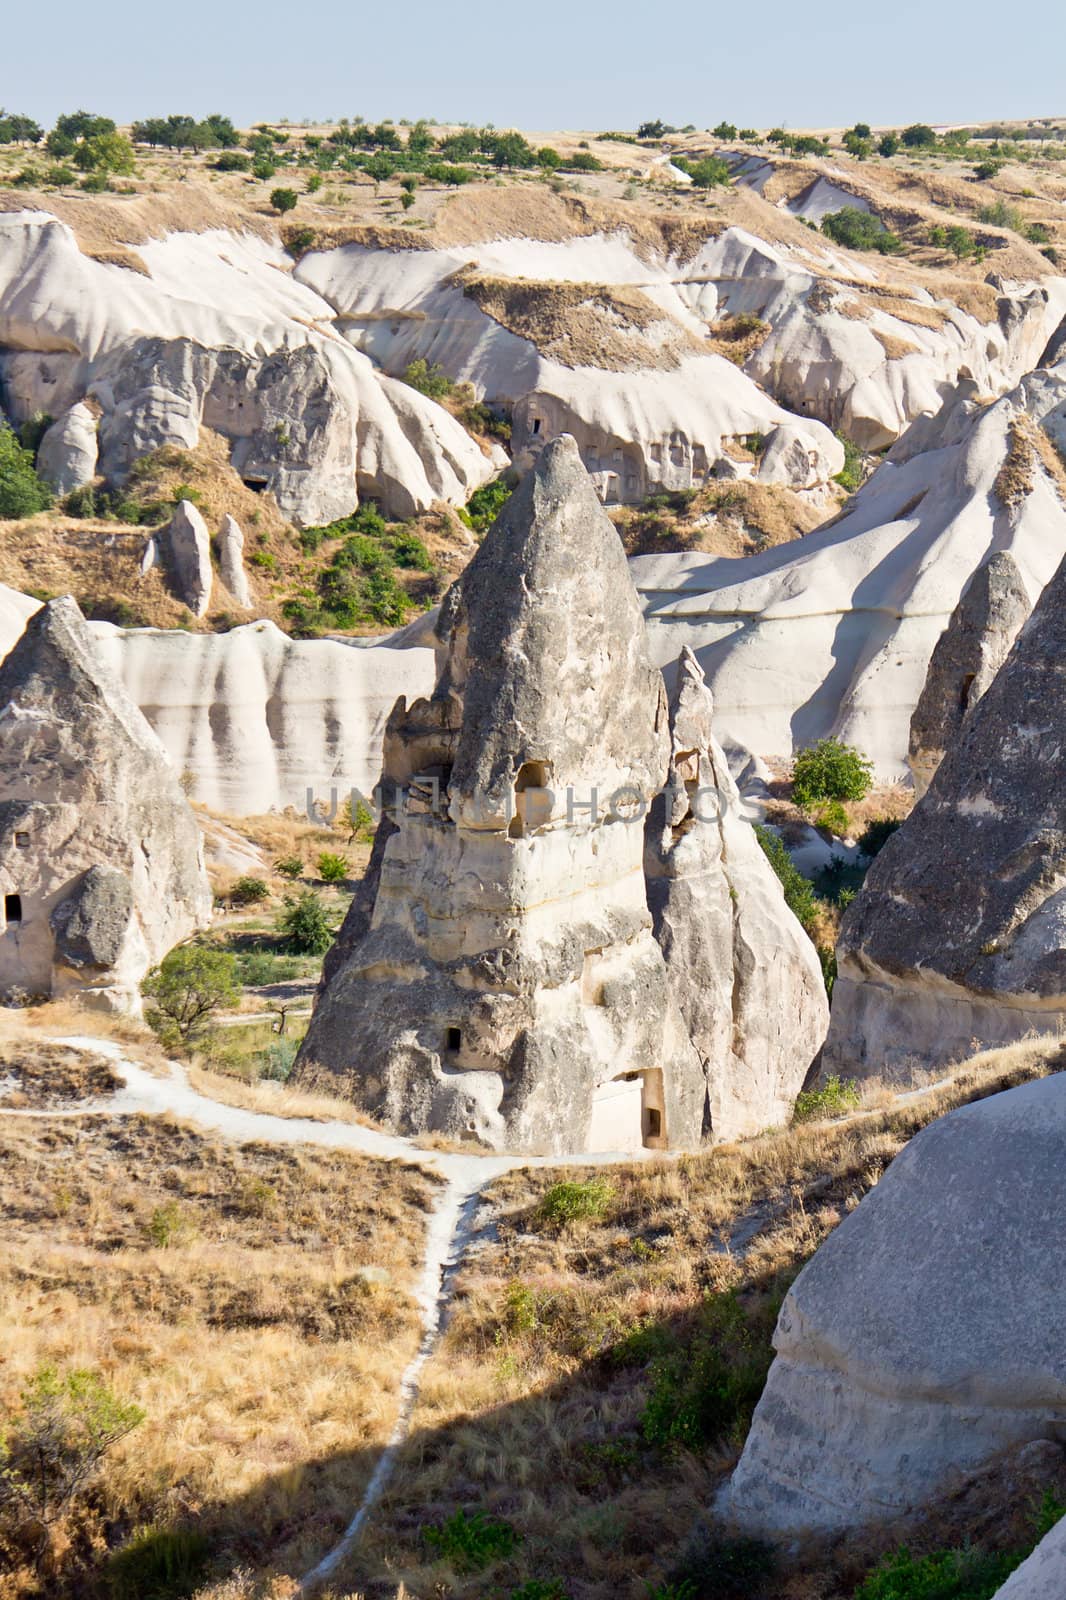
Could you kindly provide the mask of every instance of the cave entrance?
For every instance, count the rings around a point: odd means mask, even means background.
[[[21,896],[17,893],[7,893],[4,897],[4,912],[5,922],[8,926],[20,924],[22,920],[22,907]]]

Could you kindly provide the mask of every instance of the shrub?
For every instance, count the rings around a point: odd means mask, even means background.
[[[1021,233],[1024,229],[1024,219],[1020,211],[1003,200],[999,199],[994,202],[981,208],[978,215],[982,223]]]
[[[279,920],[278,929],[294,953],[319,955],[328,950],[333,940],[333,931],[323,904],[314,891],[308,890],[296,898],[287,898],[285,911]]]
[[[713,1596],[713,1600],[753,1600],[764,1591],[764,1582],[774,1575],[776,1556],[773,1547],[759,1539],[742,1537],[732,1538],[704,1529],[694,1537],[669,1575],[669,1580],[676,1590],[688,1585],[693,1597]]]
[[[422,1529],[424,1541],[436,1553],[436,1558],[446,1560],[459,1572],[480,1571],[495,1561],[505,1559],[514,1552],[520,1537],[511,1524],[501,1520],[488,1519],[480,1510],[470,1515],[461,1509],[445,1522]]]
[[[141,992],[152,1004],[146,1012],[148,1023],[165,1043],[175,1039],[187,1042],[200,1032],[211,1014],[224,1006],[234,1005],[240,1000],[234,956],[228,952],[193,944],[180,946],[170,952],[142,981]]]
[[[513,491],[514,484],[509,475],[505,474],[499,478],[483,485],[475,491],[464,508],[459,509],[460,518],[474,531],[480,533],[487,530],[495,520]]]
[[[688,164],[685,168],[692,180],[694,186],[700,188],[727,186],[731,180],[730,170],[726,162],[716,157],[708,157],[700,161]]]
[[[244,172],[249,170],[251,164],[248,156],[236,150],[227,150],[220,154],[211,164],[214,170],[225,172]]]
[[[614,1196],[614,1185],[605,1178],[594,1178],[583,1181],[562,1181],[551,1186],[542,1197],[536,1209],[536,1219],[542,1225],[552,1228],[561,1229],[578,1220],[598,1221],[604,1217]]]
[[[710,1293],[701,1307],[694,1337],[684,1345],[651,1363],[652,1384],[643,1419],[644,1436],[650,1444],[701,1452],[723,1439],[739,1445],[748,1429],[753,1411],[763,1389],[773,1354],[768,1331],[758,1331],[750,1322],[734,1291]]]
[[[854,1600],[990,1600],[1020,1562],[1020,1556],[1009,1554],[990,1554],[972,1549],[950,1550],[913,1558],[905,1548],[884,1560],[855,1592]]]
[[[883,254],[896,253],[903,248],[901,240],[893,233],[872,213],[853,206],[845,206],[836,212],[828,213],[821,220],[821,230],[836,243],[844,247],[859,250],[873,250]]]
[[[904,129],[901,137],[903,145],[908,148],[933,148],[936,144],[936,135],[934,129],[929,125],[919,123],[910,125]]]
[[[842,837],[847,834],[849,827],[848,814],[839,800],[829,800],[816,803],[810,808],[812,821],[816,827]]]
[[[0,423],[0,517],[14,520],[33,515],[49,507],[52,502],[51,492],[36,473],[33,454],[23,446],[7,423]]]
[[[177,1600],[190,1594],[197,1586],[207,1562],[210,1550],[208,1539],[198,1530],[192,1528],[147,1526],[136,1531],[127,1543],[110,1557],[103,1572],[109,1600]]]
[[[21,1392],[21,1406],[0,1440],[0,1504],[13,1522],[40,1524],[35,1541],[43,1547],[42,1533],[70,1504],[91,1486],[106,1453],[144,1421],[144,1412],[134,1404],[118,1397],[95,1371],[77,1368],[63,1372],[51,1365],[40,1367]]]
[[[291,1074],[299,1048],[299,1041],[291,1038],[278,1038],[271,1041],[259,1064],[259,1076],[270,1081],[286,1082]]]
[[[603,164],[599,159],[589,152],[578,151],[572,156],[568,158],[564,164],[567,169],[582,172],[594,172],[603,170]]]
[[[270,203],[274,210],[280,214],[286,213],[294,209],[298,203],[298,196],[295,190],[285,187],[279,187],[272,191],[270,197]]]
[[[858,750],[834,738],[826,738],[801,751],[795,760],[793,770],[793,799],[798,806],[806,806],[819,801],[858,801],[865,797],[871,786],[873,777],[872,764],[864,758]]]
[[[267,898],[269,894],[269,887],[264,880],[249,876],[240,877],[229,893],[229,898],[234,904],[241,905],[257,903]]]
[[[864,475],[862,450],[846,435],[837,430],[836,436],[844,448],[845,459],[843,468],[832,480],[850,493],[855,492],[862,484]]]
[[[841,1079],[836,1073],[828,1076],[820,1088],[809,1091],[801,1091],[796,1098],[793,1114],[793,1123],[826,1119],[846,1115],[858,1107],[861,1098],[857,1083],[852,1079]]]
[[[276,164],[266,156],[258,156],[252,164],[252,175],[259,180],[267,180],[273,177],[277,171]]]
[[[287,234],[285,241],[285,248],[288,254],[297,260],[313,248],[316,242],[316,234],[314,229],[308,226],[291,229]]]
[[[859,846],[865,855],[872,858],[877,855],[892,834],[902,826],[902,820],[891,818],[872,819],[858,839]]]
[[[893,133],[886,133],[879,141],[877,146],[878,152],[882,157],[889,158],[897,154],[900,147],[900,141],[897,135]]]
[[[345,880],[348,872],[349,866],[347,858],[339,854],[330,852],[323,852],[318,855],[317,867],[319,878],[325,883],[337,883]]]
[[[407,365],[401,375],[401,380],[427,397],[439,400],[449,396],[455,386],[452,381],[438,364],[430,366],[424,358],[418,358]]]
[[[297,856],[288,856],[277,859],[274,864],[274,870],[291,881],[298,879],[302,876],[304,869],[303,860]]]
[[[401,568],[428,571],[432,570],[433,562],[422,539],[409,530],[402,530],[388,537],[387,546],[394,563]]]

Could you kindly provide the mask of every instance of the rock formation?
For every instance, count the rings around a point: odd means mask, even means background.
[[[243,559],[244,540],[242,531],[234,516],[227,514],[223,519],[218,541],[220,575],[223,585],[240,608],[250,608],[252,600]]]
[[[40,474],[61,497],[93,481],[97,469],[98,449],[96,418],[88,405],[78,402],[48,427],[41,439],[37,456],[37,467]]]
[[[996,1593],[992,1600],[1061,1600],[1066,1593],[1066,1518],[1058,1522],[1045,1536],[1028,1558]]]
[[[76,996],[107,1009],[140,1010],[139,979],[174,945],[209,920],[211,903],[198,826],[164,753],[146,721],[100,658],[75,602],[68,598],[49,602],[30,619],[21,638],[0,668],[0,883],[4,912],[0,932],[0,992]]]
[[[209,533],[203,516],[192,502],[184,498],[178,505],[170,522],[161,537],[167,565],[177,596],[197,618],[203,616],[209,607],[213,580]]]
[[[1043,593],[992,685],[969,714],[922,800],[878,855],[842,925],[826,1065],[850,1072],[877,1073],[908,1062],[931,1066],[965,1058],[975,1049],[1066,1026],[1066,942],[1062,936],[1066,846],[1066,560]]]
[[[911,720],[908,762],[919,798],[924,792],[968,713],[990,686],[1030,611],[1029,597],[1016,564],[1008,552],[998,552],[979,568],[964,590],[961,599],[931,655],[926,682]]]
[[[742,1529],[775,1539],[839,1532],[903,1515],[950,1491],[1007,1447],[1060,1436],[1066,1412],[1066,1354],[1061,1335],[1061,1220],[1066,1197],[1062,1158],[1066,1129],[1066,1077],[1060,1073],[959,1109],[929,1125],[896,1157],[885,1176],[818,1250],[790,1290],[780,1314],[774,1341],[777,1353],[742,1456],[718,1508]]]
[[[378,856],[375,901],[323,989],[299,1057],[298,1072],[325,1067],[360,1105],[404,1132],[473,1136],[493,1147],[551,1151],[697,1144],[704,1133],[706,1086],[703,1069],[667,983],[663,957],[652,933],[642,874],[643,806],[666,778],[670,747],[664,684],[647,658],[642,623],[618,536],[601,509],[572,440],[551,444],[511,499],[440,610],[438,681],[430,700],[397,703],[385,735],[385,783],[401,789],[394,829]]]
[[[684,649],[670,701],[671,767],[669,784],[651,806],[646,827],[645,862],[648,900],[671,988],[707,1074],[710,1129],[717,1138],[733,1138],[788,1121],[797,1094],[825,1037],[829,1016],[822,973],[814,947],[785,902],[782,888],[750,825],[740,814],[739,796],[713,732],[713,702],[693,653]]]

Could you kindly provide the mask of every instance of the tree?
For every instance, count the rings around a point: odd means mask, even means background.
[[[936,146],[936,135],[934,129],[928,124],[915,123],[903,129],[902,140],[905,147],[917,149],[930,148]]]
[[[288,188],[277,188],[270,194],[270,204],[278,214],[284,214],[294,209],[298,202],[298,196],[295,190]]]
[[[540,167],[546,171],[555,171],[562,163],[562,158],[557,150],[551,147],[541,147],[537,152],[537,160]]]
[[[731,141],[737,138],[738,131],[736,126],[726,121],[722,121],[712,130],[715,136],[721,139]]]
[[[84,172],[93,173],[131,175],[135,170],[135,158],[133,146],[126,136],[113,132],[93,135],[76,146],[73,157],[75,165]]]
[[[499,169],[531,168],[537,165],[537,154],[522,134],[514,130],[500,134],[492,133],[486,135],[482,142],[483,147],[491,157],[493,164]]]
[[[578,151],[572,156],[568,158],[565,164],[570,170],[586,172],[600,171],[604,168],[602,162],[590,152],[584,151]]]
[[[76,142],[114,133],[117,126],[112,119],[95,115],[81,109],[74,113],[62,115],[57,118],[54,131]]]
[[[291,951],[298,954],[324,954],[332,944],[334,935],[327,914],[320,898],[310,889],[295,898],[286,897],[286,909],[278,924],[279,930],[286,938]]]
[[[859,139],[868,140],[872,138],[872,130],[869,124],[862,122],[858,122],[847,132]]]
[[[643,122],[639,126],[637,132],[638,139],[661,139],[667,131],[665,123],[658,119]]]
[[[469,160],[475,156],[479,148],[479,137],[473,130],[464,130],[461,132],[447,137],[440,143],[439,152],[444,161],[459,162]]]
[[[62,1373],[54,1365],[41,1366],[21,1392],[21,1408],[0,1440],[0,1509],[34,1525],[39,1555],[47,1544],[47,1529],[77,1496],[89,1488],[105,1454],[144,1420],[142,1408],[115,1395],[96,1371],[75,1369]]]
[[[872,142],[869,138],[860,136],[854,130],[850,130],[843,136],[843,146],[848,153],[859,160],[866,160],[872,153],[873,147]]]
[[[834,738],[826,738],[800,751],[795,760],[793,770],[793,800],[799,807],[822,801],[857,801],[863,799],[870,789],[873,779],[873,765],[856,749]]]
[[[878,152],[882,157],[889,158],[897,154],[900,147],[899,137],[894,133],[885,133],[877,144]]]
[[[319,854],[317,862],[318,874],[323,883],[334,883],[344,881],[347,876],[349,865],[347,858],[337,853],[324,851]]]
[[[152,1004],[146,1012],[148,1023],[165,1042],[176,1039],[187,1044],[203,1027],[209,1017],[223,1006],[235,1005],[240,997],[235,960],[231,953],[204,945],[189,944],[173,949],[142,981],[141,992]]]
[[[684,167],[696,187],[705,188],[728,185],[731,180],[730,170],[726,162],[716,157],[708,157]]]
[[[0,108],[0,144],[38,144],[42,138],[44,131],[36,121],[25,114],[10,113]]]
[[[846,248],[877,251],[883,254],[894,254],[903,248],[898,236],[888,230],[874,214],[853,206],[847,206],[822,217],[821,230],[835,242]]]
[[[33,453],[22,446],[13,431],[4,423],[0,423],[0,518],[15,520],[30,516],[49,507],[52,501],[51,492],[36,474]]]

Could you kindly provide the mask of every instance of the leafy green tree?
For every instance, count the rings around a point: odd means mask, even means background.
[[[826,214],[821,221],[821,230],[835,242],[847,248],[862,250],[873,250],[883,254],[893,254],[902,250],[902,242],[897,236],[885,227],[878,217],[857,207],[846,206],[835,212]]]
[[[13,431],[4,423],[0,423],[0,518],[15,520],[32,515],[49,507],[52,502],[51,491],[36,474],[33,453],[22,446]]]
[[[501,169],[528,169],[537,165],[537,154],[522,134],[512,130],[507,132],[487,134],[482,141],[482,146],[490,156],[494,166]]]
[[[287,940],[290,950],[297,954],[324,954],[333,942],[334,934],[323,903],[314,891],[308,890],[295,898],[287,897],[286,909],[279,921],[279,930]]]
[[[928,124],[916,123],[904,128],[902,135],[902,142],[907,148],[916,149],[926,149],[934,147],[937,141],[934,129]]]
[[[659,139],[663,137],[667,130],[666,124],[658,119],[642,122],[637,129],[637,139]]]
[[[117,126],[112,119],[95,115],[84,110],[79,110],[74,113],[62,115],[57,118],[54,131],[76,142],[114,133]]]
[[[277,168],[273,160],[264,156],[258,156],[252,164],[252,173],[255,178],[261,181],[270,179],[275,175]]]
[[[846,152],[859,160],[865,160],[872,154],[873,148],[872,140],[868,137],[859,136],[854,130],[850,130],[843,136],[843,145]]]
[[[695,187],[706,188],[729,185],[731,178],[730,170],[726,162],[716,157],[708,157],[696,162],[687,164],[683,169],[687,171]]]
[[[572,156],[566,159],[565,165],[569,170],[583,172],[594,172],[603,170],[603,163],[589,151],[578,151]]]
[[[439,153],[445,162],[461,162],[470,160],[476,155],[480,147],[478,135],[472,130],[464,130],[459,133],[446,137],[439,146]]]
[[[90,173],[129,175],[135,171],[135,155],[133,146],[126,136],[115,132],[95,134],[77,144],[73,156],[74,163],[82,171]]]
[[[848,130],[848,133],[861,140],[870,140],[872,136],[872,130],[869,124],[862,122],[858,122]]]
[[[800,751],[795,760],[793,770],[793,800],[799,807],[822,801],[857,801],[863,799],[872,785],[873,771],[871,763],[856,749],[830,736]]]
[[[429,365],[425,358],[417,358],[406,366],[401,376],[401,381],[425,395],[436,400],[440,400],[450,395],[455,386],[439,364]]]
[[[722,120],[712,131],[716,137],[728,141],[735,140],[738,135],[737,127],[731,123]]]
[[[44,130],[34,119],[24,114],[10,113],[0,108],[0,144],[38,144],[44,135]]]
[[[537,162],[544,171],[556,171],[562,164],[562,158],[557,150],[552,147],[541,147],[537,152]]]
[[[345,881],[350,866],[346,857],[337,853],[324,851],[319,854],[317,862],[317,869],[320,880],[325,883],[336,883]]]
[[[294,189],[282,187],[271,191],[270,202],[274,210],[280,214],[284,214],[294,209],[298,202],[298,195]]]
[[[886,133],[879,141],[877,146],[878,152],[882,157],[889,158],[897,154],[900,147],[899,137],[894,133]]]
[[[211,1015],[223,1007],[235,1005],[240,997],[234,956],[229,952],[202,945],[191,944],[177,947],[146,975],[141,985],[142,995],[151,1003],[145,1014],[149,1024],[164,1041],[178,1040],[186,1044],[200,1032]]]
[[[443,163],[435,163],[426,166],[424,170],[424,177],[429,182],[443,184],[450,187],[455,187],[463,185],[473,180],[474,174],[472,170],[462,166]]]

